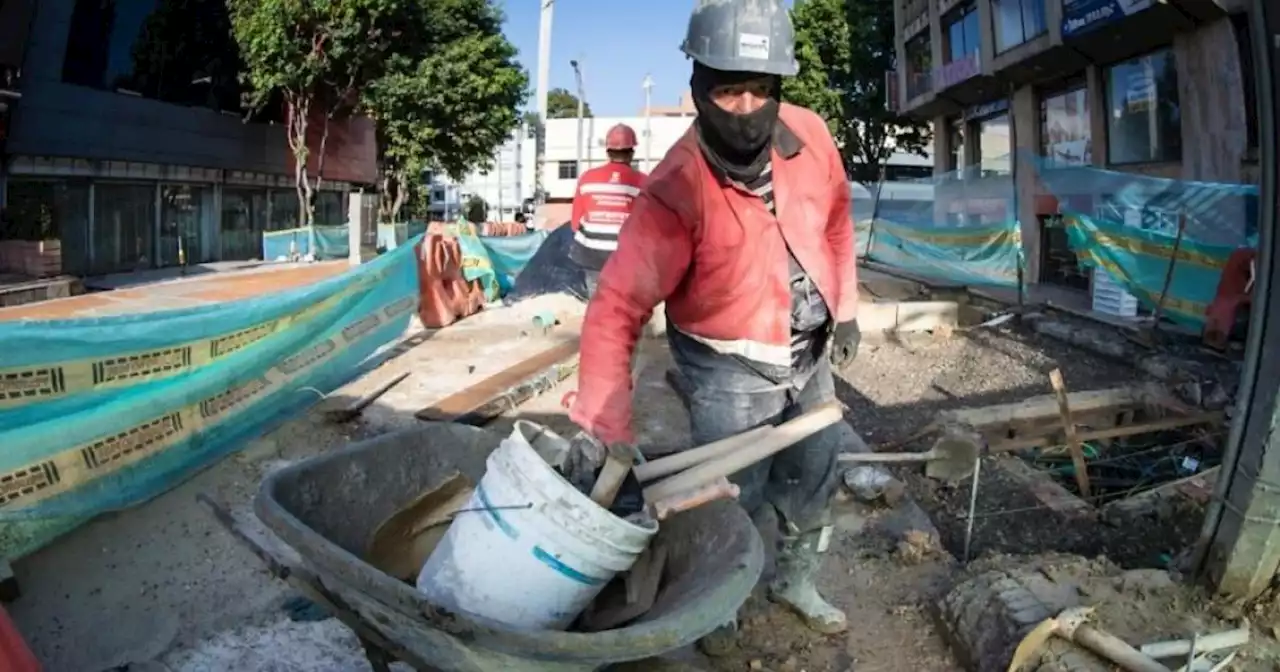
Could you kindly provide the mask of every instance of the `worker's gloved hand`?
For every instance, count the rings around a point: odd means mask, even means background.
[[[835,328],[831,344],[830,360],[835,367],[842,368],[853,362],[861,340],[861,333],[856,318],[845,322],[838,323]]]

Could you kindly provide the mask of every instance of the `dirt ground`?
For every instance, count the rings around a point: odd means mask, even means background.
[[[246,507],[262,475],[279,465],[340,447],[352,441],[413,424],[412,412],[455,389],[479,380],[547,346],[557,335],[536,333],[525,313],[492,311],[435,334],[418,335],[420,344],[407,352],[416,374],[375,403],[357,423],[330,425],[315,412],[287,424],[171,492],[143,506],[99,519],[16,565],[25,596],[8,609],[48,670],[96,672],[129,662],[159,661],[172,671],[236,670],[350,670],[362,658],[334,620],[299,625],[281,617],[287,590],[219,528],[193,498],[202,491],[235,507]],[[756,596],[745,607],[739,648],[726,657],[702,663],[717,670],[829,671],[960,670],[936,626],[932,608],[960,575],[950,552],[958,554],[968,489],[944,490],[905,474],[911,494],[936,522],[942,541],[905,533],[919,526],[920,514],[903,507],[884,509],[848,502],[840,504],[837,531],[819,584],[833,602],[847,611],[853,628],[845,636],[821,637],[809,633],[794,616]],[[1053,342],[1009,331],[977,330],[940,341],[923,338],[906,343],[866,344],[837,387],[850,421],[869,443],[908,435],[942,409],[1005,402],[1048,392],[1047,371],[1060,366],[1072,390],[1093,389],[1133,381],[1134,372]],[[1028,507],[1025,492],[994,478],[983,482],[974,542],[979,554],[1000,551],[1031,553],[1062,546],[1061,525],[1048,523],[1044,511],[996,515],[997,511]],[[687,416],[663,379],[669,358],[660,347],[640,378],[636,417],[642,448],[652,455],[688,446]],[[1132,550],[1090,537],[1097,532],[1081,528],[1073,552],[1117,552],[1128,566],[1153,566],[1151,559],[1175,550],[1175,540],[1135,542]],[[577,383],[572,379],[522,407],[518,414],[566,434],[571,432],[561,400]],[[508,432],[513,413],[493,423],[495,431]],[[571,306],[557,308],[574,320]]]

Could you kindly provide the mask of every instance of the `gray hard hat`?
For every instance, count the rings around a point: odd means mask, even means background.
[[[689,22],[687,35],[681,49],[685,54],[707,67],[717,70],[755,72],[792,77],[799,69],[795,58],[794,31],[789,15],[780,0],[698,0]]]

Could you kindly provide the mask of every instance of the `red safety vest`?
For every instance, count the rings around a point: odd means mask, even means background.
[[[636,198],[641,192],[646,175],[627,164],[610,162],[587,171],[580,176],[573,203],[571,222],[575,232],[574,243],[570,251],[570,258],[587,269],[600,270],[611,253],[617,249],[618,236],[631,211]]]

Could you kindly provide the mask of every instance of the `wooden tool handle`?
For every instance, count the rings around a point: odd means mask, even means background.
[[[926,462],[936,459],[939,455],[933,450],[915,453],[845,453],[838,456],[838,462],[843,463],[893,463]]]
[[[836,404],[832,403],[777,426],[762,434],[750,444],[720,457],[699,464],[683,472],[654,484],[644,490],[645,502],[655,502],[704,485],[721,477],[726,477],[773,455],[843,419],[842,409]]]
[[[597,504],[606,509],[611,507],[631,467],[630,462],[619,458],[611,452],[606,460],[599,476],[590,493],[590,498]]]
[[[1071,640],[1083,647],[1129,672],[1168,672],[1168,668],[1149,656],[1145,655],[1124,641],[1110,634],[1088,625],[1081,625],[1072,633]]]
[[[686,493],[677,494],[652,504],[654,517],[661,522],[674,514],[701,506],[716,500],[736,498],[740,492],[739,487],[733,484],[723,477],[714,482]]]
[[[673,474],[701,463],[730,453],[740,448],[751,444],[773,430],[774,426],[761,426],[740,434],[648,462],[635,467],[635,473],[640,483],[646,483]]]

